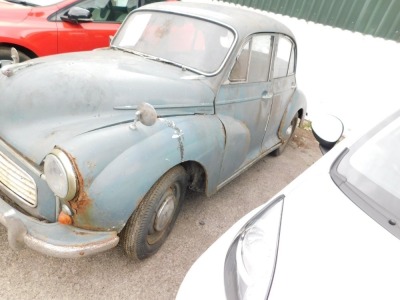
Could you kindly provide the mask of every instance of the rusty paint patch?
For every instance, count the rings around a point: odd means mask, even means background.
[[[73,218],[74,218],[75,221],[75,215],[83,214],[87,212],[88,208],[92,205],[92,201],[88,196],[85,190],[84,180],[80,172],[76,162],[76,159],[73,157],[68,153],[64,151],[65,154],[67,155],[71,162],[73,166],[76,173],[78,183],[77,185],[78,189],[76,195],[72,200],[68,201],[72,210],[73,210],[74,214]]]
[[[182,163],[184,160],[184,153],[183,136],[184,134],[182,130],[176,126],[175,122],[173,122],[173,121],[161,118],[159,118],[160,121],[166,124],[166,125],[174,130],[174,134],[172,136],[173,139],[177,139],[178,141],[178,147],[180,151],[181,161]]]
[[[95,231],[101,231],[106,230],[102,227],[97,227],[92,225],[93,223],[89,210],[92,206],[93,201],[87,194],[85,190],[85,183],[83,177],[80,172],[75,158],[68,153],[64,151],[70,160],[75,170],[78,183],[77,184],[78,189],[76,195],[73,199],[68,202],[74,214],[72,216],[75,226],[83,229]]]

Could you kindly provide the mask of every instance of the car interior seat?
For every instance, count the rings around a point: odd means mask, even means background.
[[[92,17],[93,21],[105,21],[109,20],[109,17],[111,13],[110,0],[103,0],[99,1],[96,1],[97,6],[93,9],[92,13]]]

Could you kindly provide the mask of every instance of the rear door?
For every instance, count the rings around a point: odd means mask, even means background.
[[[296,88],[295,66],[296,60],[296,49],[294,41],[289,37],[282,35],[277,35],[275,39],[275,50],[271,72],[271,80],[273,97],[271,103],[271,111],[263,142],[263,152],[282,142],[278,131],[280,127],[288,106]],[[289,116],[290,120],[295,116]]]

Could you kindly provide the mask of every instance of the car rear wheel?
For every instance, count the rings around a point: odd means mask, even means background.
[[[0,47],[0,60],[12,60],[11,55],[11,47]],[[19,56],[20,60],[20,62],[22,62],[30,59],[31,58],[24,53],[20,51],[18,51]]]
[[[121,243],[127,255],[132,258],[137,260],[141,260],[152,255],[157,252],[171,231],[178,215],[184,198],[188,182],[188,177],[185,169],[181,166],[176,166],[163,175],[154,185],[146,195],[128,221],[124,229],[121,233]]]
[[[292,120],[287,130],[289,134],[289,138],[278,148],[271,152],[271,155],[276,156],[280,156],[284,151],[286,147],[293,137],[295,130],[297,126],[298,121],[298,117],[299,116],[295,115]]]

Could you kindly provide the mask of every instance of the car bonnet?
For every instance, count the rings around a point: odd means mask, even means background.
[[[67,54],[32,60],[14,67],[12,75],[8,77],[0,74],[0,100],[2,107],[0,114],[0,137],[32,161],[39,163],[43,158],[56,144],[88,131],[125,122],[129,123],[134,119],[137,105],[143,102],[148,102],[156,108],[158,116],[190,115],[197,113],[213,113],[214,92],[197,76],[174,66],[148,60],[131,54],[109,50]]]

